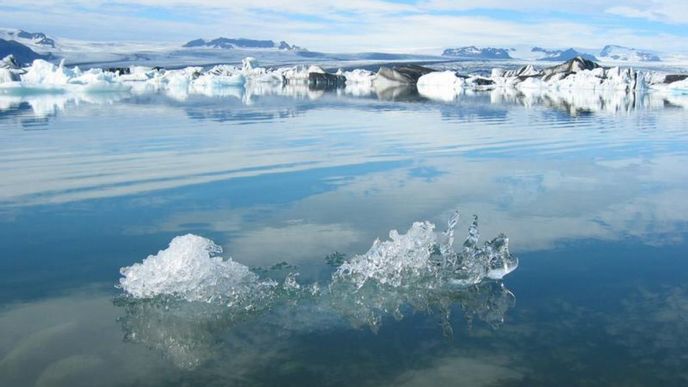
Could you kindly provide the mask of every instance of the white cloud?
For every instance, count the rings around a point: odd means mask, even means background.
[[[688,2],[682,1],[657,0],[653,1],[642,2],[635,5],[625,5],[613,6],[607,9],[605,13],[632,18],[638,18],[667,23],[683,24],[688,23]]]
[[[377,0],[372,1],[260,0],[213,1],[207,0],[160,0],[120,1],[115,5],[109,2],[77,0],[66,3],[49,0],[37,0],[17,7],[20,11],[10,8],[0,11],[1,20],[12,20],[14,27],[39,30],[54,34],[97,40],[154,40],[183,41],[199,37],[229,36],[285,40],[319,51],[409,50],[430,47],[438,49],[459,44],[502,45],[535,44],[539,45],[589,47],[613,43],[656,48],[664,44],[667,48],[681,37],[670,34],[671,28],[662,29],[663,23],[688,23],[688,2],[662,0],[646,1],[626,1],[612,0],[606,3],[606,9],[601,9],[597,0],[553,1],[537,0],[525,3],[501,0],[467,1],[428,0],[409,5]],[[643,18],[659,24],[655,31],[638,31],[631,18]],[[480,16],[468,15],[461,11],[480,10]],[[485,10],[500,10],[514,13],[507,16]],[[72,26],[75,18],[81,20],[78,29]],[[154,7],[142,15],[140,7]],[[151,18],[157,11],[160,19]],[[573,16],[561,16],[565,12]]]

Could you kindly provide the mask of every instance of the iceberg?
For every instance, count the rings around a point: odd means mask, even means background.
[[[418,95],[432,100],[451,102],[467,91],[503,90],[505,94],[517,92],[527,95],[553,95],[556,99],[565,100],[571,98],[560,96],[573,93],[596,93],[601,98],[617,93],[654,93],[680,106],[686,106],[686,75],[655,72],[641,72],[631,68],[603,67],[580,56],[558,65],[542,68],[528,65],[508,70],[496,68],[489,74],[459,74],[451,70],[437,71],[431,68],[413,65],[383,66],[376,72],[360,69],[330,73],[318,65],[299,65],[275,68],[261,67],[254,57],[245,57],[240,65],[217,65],[211,68],[191,67],[170,70],[154,67],[132,66],[128,68],[100,69],[94,68],[83,71],[77,67],[67,68],[63,62],[55,64],[39,59],[22,69],[11,56],[0,61],[0,95],[22,95],[42,93],[64,93],[72,95],[102,93],[129,93],[133,95],[160,93],[178,100],[185,100],[192,95],[235,97],[249,103],[254,95],[280,95],[313,98],[321,97],[324,91],[337,89],[338,93],[358,97],[376,96],[384,100],[417,99]]]
[[[37,58],[29,68],[13,71],[18,76],[11,79],[4,77],[0,78],[0,90],[19,90],[70,91],[92,92],[111,91],[117,92],[130,90],[128,86],[118,80],[118,75],[98,69],[93,69],[86,71],[82,71],[77,67],[70,69],[65,67],[62,61],[59,66]]]

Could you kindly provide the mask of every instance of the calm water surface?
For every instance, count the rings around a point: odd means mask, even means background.
[[[487,94],[465,95],[453,101],[435,102],[402,93],[376,97],[335,95],[188,97],[99,95],[78,99],[55,95],[0,100],[0,386],[222,386],[229,385],[580,386],[688,386],[688,110],[665,103],[619,105],[603,101],[598,111],[575,107],[575,101],[529,100]],[[478,215],[484,240],[505,232],[521,266],[502,281],[490,281],[452,294],[440,304],[404,305],[399,313],[382,313],[375,327],[309,301],[280,303],[264,311],[237,316],[207,305],[126,301],[116,287],[120,269],[164,249],[174,236],[190,233],[206,236],[222,246],[226,255],[269,276],[298,270],[298,282],[327,281],[333,270],[332,261],[365,252],[375,238],[386,239],[390,229],[406,230],[417,219],[443,224],[454,209],[460,210],[459,243],[473,213]]]

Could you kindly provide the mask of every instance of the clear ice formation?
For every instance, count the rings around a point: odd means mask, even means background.
[[[465,286],[478,283],[484,279],[500,279],[515,269],[518,264],[517,259],[510,254],[508,248],[508,238],[502,234],[482,246],[478,245],[479,234],[476,216],[470,227],[467,238],[463,245],[462,251],[456,252],[453,247],[454,239],[454,229],[458,221],[458,212],[449,219],[447,231],[439,234],[434,231],[435,225],[427,221],[414,223],[406,234],[400,234],[395,230],[390,231],[390,240],[382,242],[377,239],[366,254],[356,256],[342,264],[334,274],[333,279],[351,281],[360,289],[369,281],[373,281],[397,287],[407,284],[408,280],[428,277],[438,284],[446,283]]]
[[[255,300],[268,295],[277,284],[269,280],[262,280],[246,266],[229,259],[225,260],[217,255],[222,252],[222,248],[210,240],[196,235],[189,234],[176,237],[170,242],[168,248],[148,257],[141,262],[120,270],[122,276],[119,285],[124,291],[133,297],[142,299],[160,296],[171,296],[193,302],[200,301],[211,303],[221,303],[229,306],[238,305],[249,307],[255,306]]]
[[[351,284],[354,290],[358,290],[370,283],[395,288],[421,285],[428,288],[447,286],[467,286],[479,283],[486,279],[500,279],[518,267],[518,260],[509,253],[507,237],[503,234],[481,246],[478,244],[479,234],[476,216],[470,227],[467,238],[460,252],[454,250],[454,230],[459,218],[458,211],[449,220],[447,230],[441,233],[435,232],[435,225],[427,221],[414,223],[405,235],[392,230],[388,241],[376,240],[366,254],[357,255],[346,261],[333,273],[329,288],[331,293],[341,283]],[[188,234],[173,238],[168,248],[146,258],[141,262],[119,269],[122,275],[118,287],[133,298],[148,299],[160,296],[170,296],[192,302],[198,301],[247,307],[257,300],[270,298],[278,290],[297,290],[302,288],[295,279],[297,274],[292,273],[286,277],[281,287],[273,280],[260,278],[246,266],[235,261],[218,256],[223,249],[210,240],[196,235]]]
[[[261,277],[245,265],[220,257],[221,248],[208,239],[189,234],[173,238],[168,248],[146,258],[141,262],[121,269],[122,277],[118,285],[125,295],[115,301],[126,313],[120,320],[127,341],[139,343],[161,352],[180,368],[192,369],[212,357],[218,336],[239,322],[256,318],[268,311],[283,307],[298,308],[300,319],[331,323],[326,316],[337,316],[354,327],[368,327],[376,332],[387,317],[402,319],[407,312],[422,311],[438,315],[445,335],[452,335],[450,317],[453,306],[459,306],[469,322],[476,318],[496,327],[503,322],[505,313],[514,305],[515,297],[499,280],[518,267],[518,260],[509,253],[507,237],[502,235],[480,246],[477,218],[473,220],[463,245],[457,249],[454,245],[454,232],[458,219],[458,212],[450,217],[446,231],[436,233],[434,224],[426,221],[414,223],[406,233],[390,232],[390,239],[385,241],[376,240],[367,252],[344,261],[333,273],[328,285],[299,283],[297,272],[290,272],[279,282]],[[290,324],[285,319],[279,318],[271,324]],[[296,329],[305,329],[304,320],[300,320]]]
[[[454,230],[458,220],[458,212],[449,219],[447,230],[442,233],[434,232],[435,226],[429,222],[415,222],[406,234],[400,234],[395,230],[390,231],[390,240],[381,242],[377,239],[366,254],[356,256],[342,264],[333,275],[327,296],[330,305],[355,326],[367,325],[376,330],[386,315],[391,315],[398,319],[403,318],[403,309],[409,306],[414,310],[430,310],[438,307],[446,317],[442,325],[448,328],[449,308],[452,304],[464,305],[463,300],[486,279],[498,280],[517,268],[518,260],[509,253],[507,237],[503,234],[481,246],[478,244],[479,236],[477,216],[472,223],[466,239],[460,251],[454,249]],[[505,312],[513,303],[513,295],[503,287],[498,293],[501,297],[501,311]],[[495,325],[501,322],[503,318],[502,312],[497,319],[486,317],[485,321]]]

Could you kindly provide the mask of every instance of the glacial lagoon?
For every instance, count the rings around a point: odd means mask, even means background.
[[[688,383],[688,287],[685,282],[688,223],[688,111],[676,97],[637,93],[530,95],[500,90],[422,95],[413,87],[332,92],[295,88],[227,88],[222,95],[133,94],[123,93],[0,95],[0,386],[90,386],[95,379],[105,386],[252,385],[464,385],[469,386],[646,385],[681,386]],[[182,256],[200,264],[194,271],[167,280],[137,282],[130,276],[163,273]],[[487,247],[495,249],[507,269],[497,276],[482,268],[467,282],[467,263],[482,262]],[[169,257],[145,272],[126,270],[152,257]],[[393,266],[395,254],[423,264]],[[241,288],[234,298],[224,295]]]

